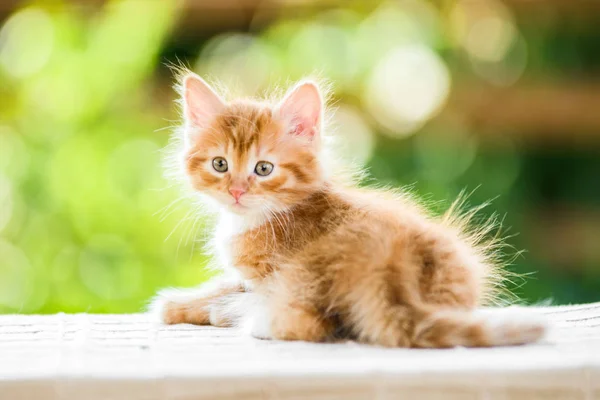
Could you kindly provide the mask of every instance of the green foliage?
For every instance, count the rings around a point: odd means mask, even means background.
[[[207,260],[201,251],[203,222],[174,186],[162,177],[161,150],[169,140],[167,128],[177,118],[165,80],[163,62],[177,62],[167,43],[180,9],[181,1],[109,1],[93,14],[61,2],[41,3],[17,10],[4,22],[0,34],[0,312],[50,313],[55,312],[138,312],[159,287],[195,285],[208,278]],[[503,134],[486,141],[458,116],[442,123],[430,121],[446,103],[455,81],[472,73],[493,84],[510,85],[523,73],[525,38],[516,30],[512,16],[498,3],[488,11],[496,20],[481,32],[497,42],[464,36],[456,25],[456,14],[469,24],[469,10],[438,10],[429,3],[417,0],[405,2],[357,2],[323,12],[308,7],[299,15],[282,14],[257,34],[222,32],[185,50],[190,54],[201,51],[193,68],[204,75],[216,77],[241,94],[259,94],[272,85],[315,73],[332,81],[337,112],[334,117],[343,155],[368,167],[377,181],[394,185],[412,185],[416,192],[433,201],[451,200],[463,189],[478,188],[470,199],[474,205],[499,196],[489,210],[507,214],[506,225],[523,234],[508,241],[517,248],[529,248],[539,241],[531,211],[544,200],[544,170],[558,164],[551,159],[537,163],[534,153]],[[532,301],[553,297],[559,302],[591,301],[600,284],[595,268],[582,268],[581,276],[558,273],[560,264],[537,253],[518,259],[512,268],[519,273],[541,272],[517,292]],[[577,171],[565,172],[559,167],[554,176],[564,185],[562,193],[580,193],[590,199],[597,194],[585,182],[571,179]],[[547,62],[542,51],[529,51],[533,71],[542,71]],[[537,36],[527,42],[539,49],[552,48]],[[568,165],[577,165],[581,158],[576,154]],[[599,164],[590,161],[591,172]]]
[[[201,282],[207,276],[203,268],[206,261],[200,252],[192,252],[192,242],[185,228],[169,240],[165,239],[181,220],[189,217],[183,207],[166,208],[162,222],[159,215],[179,194],[162,179],[160,148],[165,145],[168,135],[157,130],[165,126],[165,119],[172,116],[171,108],[153,98],[150,78],[158,62],[159,52],[176,16],[175,3],[127,1],[112,3],[91,19],[69,7],[32,7],[18,11],[12,18],[20,27],[5,32],[9,39],[25,45],[19,48],[18,60],[6,64],[2,71],[3,93],[0,111],[0,190],[2,202],[0,232],[0,311],[39,312],[74,311],[111,312],[131,312],[139,310],[157,287]],[[40,53],[46,54],[34,71],[26,61],[39,58]],[[26,41],[29,35],[51,38],[40,43]]]

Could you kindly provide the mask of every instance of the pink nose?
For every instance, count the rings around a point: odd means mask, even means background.
[[[245,193],[246,193],[246,191],[242,189],[229,189],[230,194],[233,196],[237,203],[238,202],[239,202],[240,197]]]

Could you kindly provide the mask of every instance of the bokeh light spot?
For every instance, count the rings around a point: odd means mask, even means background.
[[[496,62],[488,62],[479,60],[475,58],[471,58],[472,67],[477,74],[491,83],[500,86],[509,86],[515,83],[523,74],[527,65],[528,57],[527,45],[521,34],[517,33],[516,38],[512,45],[505,55],[504,58]]]
[[[312,23],[303,27],[291,40],[288,49],[287,65],[293,76],[300,77],[309,74],[320,73],[331,79],[335,79],[338,85],[348,84],[358,71],[357,56],[355,49],[352,45],[349,33],[341,28],[334,25],[319,23]]]
[[[0,31],[0,64],[12,77],[23,78],[36,73],[46,65],[51,55],[54,43],[54,27],[50,15],[42,9],[32,7],[24,9],[12,15],[6,22]]]
[[[494,84],[501,85],[509,85],[515,82],[521,75],[525,68],[527,60],[527,49],[524,41],[516,25],[512,11],[498,0],[463,0],[456,3],[450,12],[450,25],[453,38],[466,52],[474,70],[478,75]]]
[[[445,64],[438,55],[426,46],[418,45],[408,45],[393,49],[384,57],[374,69],[369,79],[366,95],[366,104],[369,111],[378,122],[387,129],[392,136],[405,136],[414,132],[439,111],[447,99],[450,88],[450,75]]]
[[[73,121],[85,114],[85,112],[90,110],[89,86],[86,81],[85,76],[85,66],[77,63],[71,60],[63,60],[61,68],[53,70],[31,83],[24,92],[27,105],[33,114],[42,111],[54,119],[66,121]],[[67,133],[63,132],[42,131],[52,138],[61,138]]]
[[[497,62],[503,60],[515,39],[516,33],[514,26],[508,20],[497,17],[488,17],[476,21],[471,28],[467,36],[465,43],[465,48],[471,56],[486,62]]]

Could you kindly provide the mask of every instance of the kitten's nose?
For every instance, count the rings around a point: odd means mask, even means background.
[[[246,193],[246,191],[242,189],[232,188],[230,189],[229,190],[230,194],[233,196],[237,203],[238,202],[239,202],[240,197],[245,193]]]

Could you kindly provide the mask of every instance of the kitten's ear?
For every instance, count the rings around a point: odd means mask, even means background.
[[[312,82],[303,82],[294,87],[284,98],[279,106],[279,115],[290,125],[290,134],[305,136],[312,139],[319,136],[321,125],[323,106],[323,101],[318,86]]]
[[[209,124],[213,118],[225,109],[225,103],[207,83],[196,74],[190,73],[182,79],[183,94],[184,114],[187,124],[197,127],[203,127]]]

